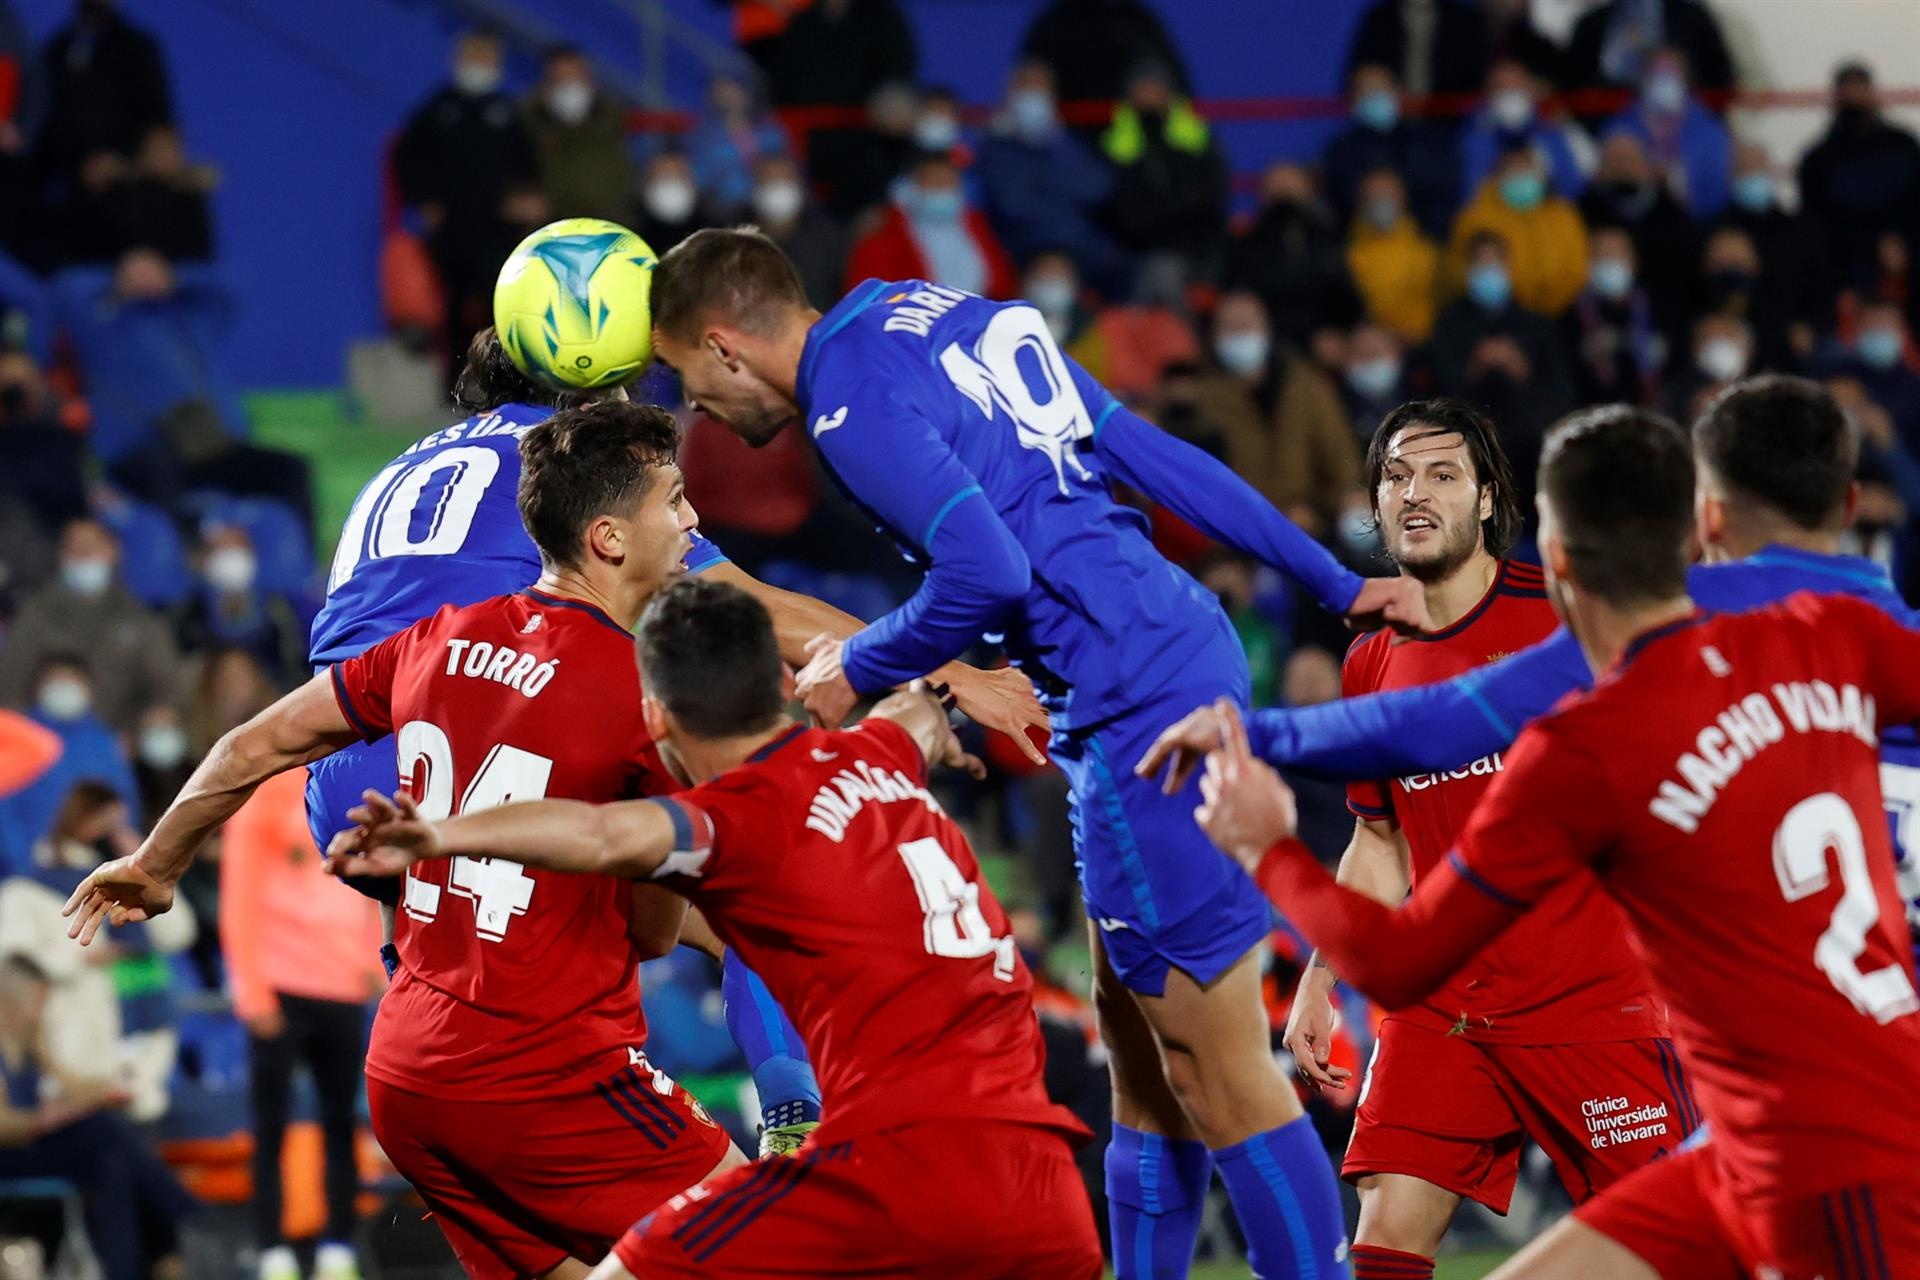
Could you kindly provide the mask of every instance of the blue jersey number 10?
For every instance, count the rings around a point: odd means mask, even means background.
[[[329,594],[351,579],[362,563],[391,556],[431,556],[458,553],[464,546],[484,494],[501,467],[500,454],[491,448],[459,445],[411,462],[403,458],[386,468],[360,494],[346,522],[331,569],[328,587]]]

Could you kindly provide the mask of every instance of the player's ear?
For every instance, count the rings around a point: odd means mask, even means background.
[[[797,699],[797,688],[795,672],[787,663],[781,662],[781,696],[783,702],[790,703]]]
[[[1493,482],[1489,482],[1480,486],[1478,509],[1478,518],[1482,523],[1488,520],[1493,516],[1495,495],[1495,486]]]
[[[658,742],[666,740],[671,727],[671,717],[663,702],[650,695],[643,695],[642,709],[644,726],[650,738]]]
[[[739,364],[739,355],[734,345],[722,331],[715,329],[707,331],[703,344],[725,368],[731,371],[737,371]]]
[[[1852,528],[1857,519],[1862,498],[1863,487],[1860,481],[1854,480],[1848,486],[1844,501],[1844,528]]]
[[[602,515],[594,519],[588,527],[587,536],[588,549],[595,558],[617,566],[624,561],[626,549],[624,524],[610,515]]]

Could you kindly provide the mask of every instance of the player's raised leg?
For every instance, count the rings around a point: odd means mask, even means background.
[[[731,950],[722,960],[722,988],[726,1021],[730,1034],[746,1058],[759,1098],[762,1116],[761,1155],[793,1153],[818,1124],[821,1112],[820,1092],[814,1070],[796,1029],[763,984]]]
[[[1361,1210],[1352,1255],[1355,1280],[1431,1280],[1434,1273],[1434,1258],[1463,1197],[1417,1177],[1401,1174],[1375,1174],[1356,1180],[1361,1199]]]

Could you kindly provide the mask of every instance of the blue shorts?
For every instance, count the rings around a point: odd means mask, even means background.
[[[1056,734],[1051,756],[1069,780],[1076,856],[1089,916],[1096,922],[1114,969],[1130,990],[1149,996],[1163,995],[1168,970],[1176,967],[1204,986],[1221,975],[1271,932],[1272,914],[1267,900],[1236,863],[1216,849],[1193,820],[1200,798],[1197,778],[1174,796],[1162,795],[1159,779],[1140,779],[1132,769],[1165,727],[1227,690],[1200,689],[1165,699],[1089,730]]]
[[[345,814],[362,803],[363,793],[370,788],[390,796],[398,786],[397,745],[390,735],[374,743],[355,743],[310,765],[306,799],[309,828],[319,851],[323,853],[335,834],[352,825]],[[370,898],[391,905],[398,902],[399,880],[392,878],[350,878],[345,882]]]

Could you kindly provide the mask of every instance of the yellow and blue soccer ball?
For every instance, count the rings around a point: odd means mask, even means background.
[[[629,381],[643,371],[652,357],[650,290],[656,254],[641,237],[617,223],[589,217],[558,220],[532,233],[516,247],[499,272],[493,297],[494,322],[501,343],[516,367],[531,378],[558,389],[571,390],[610,387]]]

